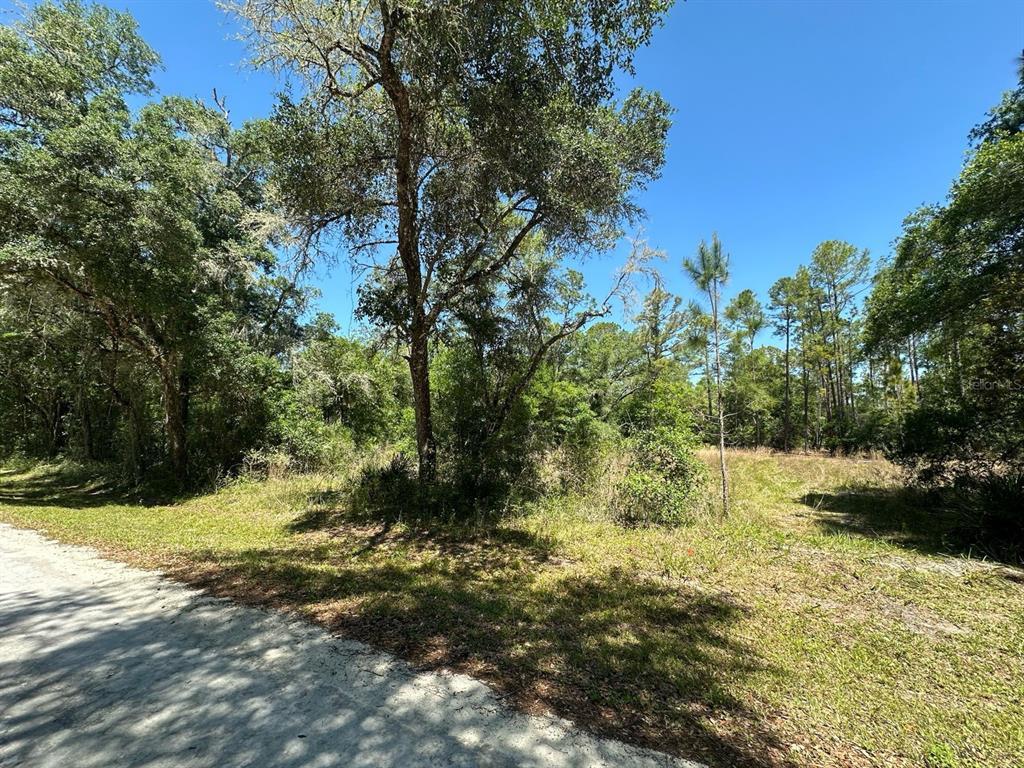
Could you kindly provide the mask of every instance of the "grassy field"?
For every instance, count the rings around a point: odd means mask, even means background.
[[[713,765],[1024,766],[1024,571],[943,550],[943,522],[899,486],[894,469],[880,461],[737,453],[730,456],[736,508],[728,521],[707,520],[674,529],[624,530],[592,512],[582,498],[520,510],[499,523],[448,525],[374,520],[351,511],[350,481],[340,476],[237,482],[216,492],[165,505],[125,496],[67,467],[10,468],[0,473],[0,521],[39,529],[63,541],[91,544],[115,557],[163,570],[222,595],[295,610],[339,633],[365,640],[424,666],[455,668],[488,680],[524,710],[558,712],[597,732],[703,760]]]

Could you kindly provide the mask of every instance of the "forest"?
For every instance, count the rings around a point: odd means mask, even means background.
[[[661,175],[673,109],[656,91],[617,88],[671,5],[667,0],[335,3],[240,0],[223,7],[243,28],[253,67],[277,73],[283,85],[271,115],[242,123],[232,120],[229,93],[199,100],[157,92],[152,78],[161,61],[128,12],[69,0],[40,3],[0,31],[0,461],[10,468],[65,467],[124,495],[175,503],[346,472],[344,499],[363,526],[408,519],[413,540],[446,525],[502,526],[528,509],[554,523],[574,509],[630,536],[721,536],[748,512],[752,484],[772,484],[760,462],[877,462],[895,479],[890,498],[942,531],[937,550],[1012,565],[1024,563],[1024,73],[965,138],[963,168],[942,200],[908,212],[890,253],[871,253],[853,241],[823,240],[762,296],[749,289],[714,221],[688,253],[665,252],[645,237],[637,195]],[[354,324],[348,333],[320,309],[310,270],[342,262],[359,274]],[[553,707],[638,743],[666,746],[626,716],[620,729],[568,704],[569,693]],[[597,258],[614,273],[607,292],[593,293],[578,265]],[[678,744],[705,744],[704,758],[727,765],[747,759],[688,731]],[[850,483],[810,505],[876,504]],[[395,638],[359,623],[352,632],[421,659]],[[1016,754],[1017,743],[978,752],[979,760]],[[319,493],[309,516],[342,503]],[[938,767],[947,746],[920,746]],[[624,712],[658,696],[652,684]]]
[[[623,519],[661,523],[688,514],[707,497],[707,472],[692,457],[697,445],[886,455],[931,489],[955,489],[956,503],[976,510],[976,536],[992,534],[991,547],[1016,546],[1024,530],[1024,322],[1021,301],[1024,85],[1006,94],[970,135],[969,156],[945,203],[909,213],[892,255],[877,260],[854,244],[826,240],[763,297],[742,289],[725,303],[721,287],[744,277],[730,272],[727,247],[714,234],[690,254],[663,254],[637,238],[608,296],[592,297],[568,259],[607,250],[640,221],[631,194],[659,175],[670,110],[657,94],[635,90],[620,104],[609,100],[610,77],[652,33],[661,4],[626,4],[606,15],[585,4],[573,11],[592,41],[566,36],[548,58],[523,55],[528,37],[489,40],[458,63],[422,60],[448,36],[479,41],[469,18],[431,18],[426,35],[391,55],[361,53],[332,64],[309,9],[287,13],[271,2],[240,5],[257,61],[301,73],[302,90],[281,98],[272,117],[236,126],[217,95],[210,103],[154,94],[150,76],[160,57],[139,37],[129,16],[85,5],[39,5],[21,26],[3,29],[2,97],[0,450],[33,458],[67,456],[111,464],[128,480],[201,486],[242,469],[316,471],[371,451],[390,454],[387,483],[419,478],[417,499],[451,513],[501,508],[510,496],[575,489],[609,476],[607,461],[628,465],[619,478]],[[359,331],[346,338],[317,306],[301,277],[312,262],[335,256],[365,264],[358,300]],[[683,270],[694,286],[690,298],[670,294],[658,270]],[[536,93],[509,92],[515,82],[530,82]]]

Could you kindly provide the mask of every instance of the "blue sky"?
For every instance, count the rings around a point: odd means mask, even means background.
[[[662,268],[670,288],[687,297],[693,295],[678,266],[715,229],[733,258],[730,294],[748,286],[764,298],[771,283],[806,261],[817,242],[839,238],[870,249],[875,258],[886,255],[905,215],[922,203],[941,201],[962,163],[968,131],[1015,81],[1015,59],[1024,44],[1024,2],[739,2],[693,0],[676,5],[652,42],[637,58],[635,82],[662,93],[676,109],[663,176],[638,198],[649,214],[643,232],[652,245],[669,254]],[[129,9],[138,18],[144,38],[163,56],[165,68],[156,79],[162,92],[207,98],[213,86],[226,95],[235,120],[268,115],[276,86],[271,76],[242,68],[245,50],[232,36],[233,24],[208,0],[120,0],[108,4]],[[342,267],[316,278],[323,293],[321,304],[347,328],[351,315],[352,279]],[[583,270],[593,291],[599,293],[622,258],[621,252],[587,262]]]

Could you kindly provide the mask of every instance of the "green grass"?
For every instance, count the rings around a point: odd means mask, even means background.
[[[674,529],[623,530],[595,512],[584,498],[534,505],[499,523],[468,525],[376,521],[349,509],[350,480],[322,476],[235,483],[216,492],[168,504],[125,496],[69,467],[14,468],[0,474],[0,521],[40,529],[61,540],[84,543],[140,565],[158,567],[225,596],[292,609],[338,632],[365,640],[427,667],[452,667],[487,679],[527,711],[553,710],[598,732],[723,765],[870,765],[1005,766],[1024,763],[1024,572],[943,552],[940,518],[899,487],[893,468],[882,462],[740,453],[730,456],[735,510],[729,521],[702,520]]]

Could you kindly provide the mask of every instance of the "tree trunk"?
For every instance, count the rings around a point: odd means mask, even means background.
[[[145,432],[143,420],[133,398],[122,392],[111,382],[109,386],[113,400],[127,416],[129,424],[128,448],[133,480],[137,484],[141,482],[146,468],[144,452],[144,436]]]
[[[723,516],[728,516],[728,478],[724,451],[725,447],[724,438],[725,429],[724,422],[724,403],[721,376],[720,340],[718,310],[718,285],[715,281],[710,300],[713,316],[715,363],[719,435],[719,449],[722,496],[722,506]]]
[[[849,400],[849,406],[852,420],[856,423],[858,420],[858,415],[856,397],[856,390],[854,373],[855,355],[854,341],[851,334],[847,340],[847,344],[848,368],[847,366],[848,382],[847,389]]]
[[[801,372],[803,402],[802,419],[803,446],[806,451],[807,446],[810,441],[809,416],[809,381],[807,365],[806,346],[806,334],[801,325],[800,344]]]
[[[785,371],[784,418],[784,432],[783,445],[784,451],[789,452],[791,449],[791,375],[790,352],[790,321],[787,315],[785,334]]]
[[[838,296],[835,284],[831,283],[829,287],[830,297],[829,301],[832,326],[832,343],[835,360],[836,388],[836,400],[840,419],[845,420],[847,404],[847,394],[846,390],[844,357],[840,332],[841,324],[838,306]]]
[[[69,404],[59,392],[54,396],[50,416],[50,440],[49,453],[51,457],[55,457],[66,447],[68,438],[64,419],[70,410]]]
[[[708,424],[714,416],[712,396],[712,389],[710,355],[707,345],[705,343],[705,376],[706,384]]]
[[[804,448],[805,450],[810,440],[809,388],[810,384],[805,361],[802,371],[803,404],[802,417]]]
[[[436,481],[436,446],[432,426],[431,395],[430,389],[428,336],[425,329],[414,328],[411,334],[410,351],[408,359],[414,399],[419,476],[421,487],[427,487]]]
[[[955,382],[958,398],[961,404],[965,402],[965,392],[963,374],[963,369],[960,344],[958,337],[953,339],[953,357]]]
[[[83,448],[83,453],[86,460],[93,460],[95,457],[93,433],[88,400],[84,392],[84,387],[80,387],[78,397],[78,409],[80,413]]]
[[[184,377],[179,373],[177,365],[172,361],[164,361],[161,365],[162,403],[164,414],[164,422],[168,453],[173,474],[178,481],[184,483],[188,476],[188,456],[186,423],[187,407],[187,397],[183,391],[183,384],[188,385]]]
[[[819,389],[820,393],[819,398],[819,415],[823,407],[825,419],[832,420],[832,392],[830,384],[830,378],[826,378],[825,368],[819,360],[817,367],[818,369]]]
[[[813,445],[816,450],[820,450],[823,446],[822,432],[823,414],[823,408],[827,406],[827,398],[822,396],[824,390],[819,390],[819,394],[816,400],[816,411],[814,423],[814,438]]]
[[[141,483],[147,468],[146,456],[144,447],[145,443],[144,437],[145,433],[142,418],[133,402],[128,402],[128,412],[130,433],[129,438],[133,479],[136,484]]]
[[[396,29],[402,13],[396,9],[390,13],[383,13],[384,33],[378,54],[381,84],[393,107],[396,123],[395,189],[397,200],[397,250],[405,276],[410,315],[408,325],[409,354],[408,358],[414,401],[420,488],[422,492],[436,481],[436,444],[433,436],[429,371],[429,339],[432,323],[426,309],[428,286],[422,272],[417,229],[418,205],[418,159],[414,152],[414,114],[408,89],[392,58],[392,50],[396,37]],[[427,495],[421,492],[421,503],[426,501]]]
[[[915,336],[911,335],[908,341],[908,355],[911,378],[916,401],[920,399],[920,389],[918,368],[916,342]]]

